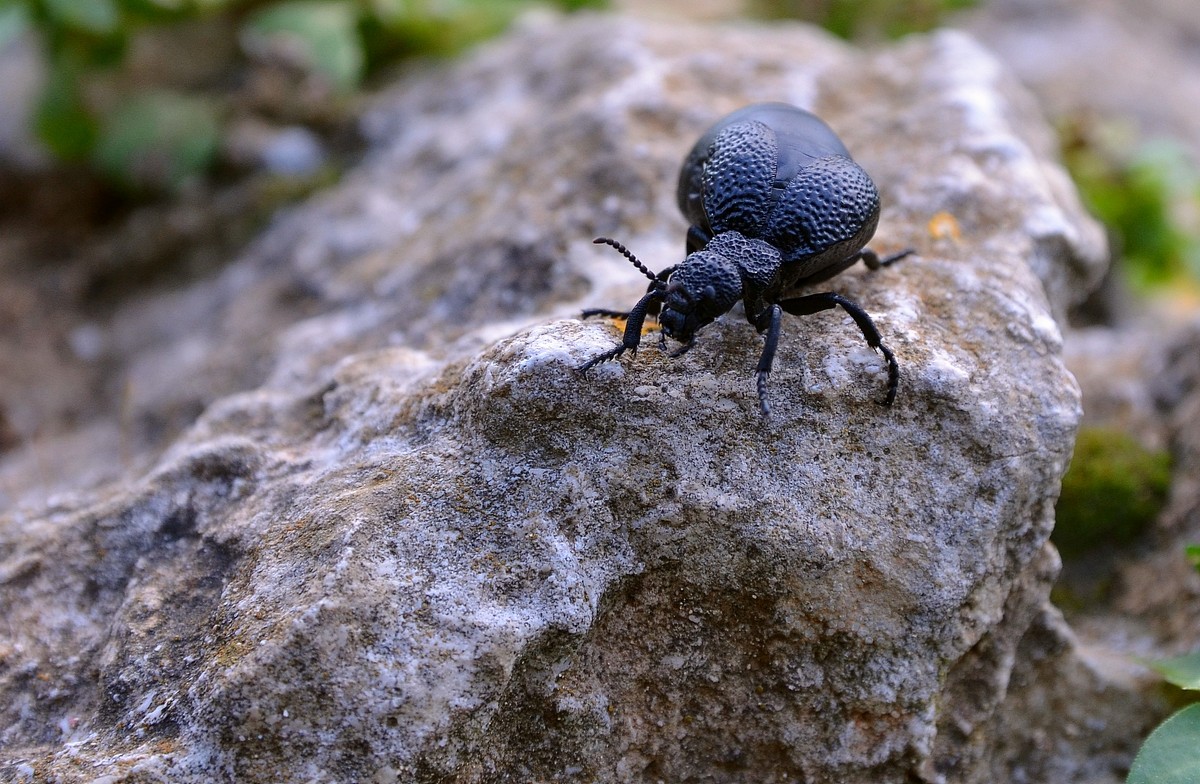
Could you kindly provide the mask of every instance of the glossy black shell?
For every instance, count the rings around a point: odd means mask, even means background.
[[[683,163],[677,193],[679,207],[693,228],[689,232],[688,253],[699,250],[714,236],[731,230],[769,243],[780,251],[783,262],[779,282],[785,286],[802,285],[830,278],[850,266],[875,232],[880,208],[879,195],[869,176],[852,160],[846,147],[826,124],[810,112],[780,102],[750,105],[723,118],[700,138]]]

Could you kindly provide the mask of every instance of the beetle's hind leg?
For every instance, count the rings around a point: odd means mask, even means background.
[[[850,315],[860,329],[868,344],[882,353],[887,363],[888,375],[888,383],[885,404],[890,406],[894,401],[899,383],[899,368],[893,353],[883,342],[878,329],[869,314],[853,301],[833,292],[824,292],[780,301],[777,305],[787,312],[794,315],[808,315],[839,306]]]
[[[876,270],[887,267],[916,252],[912,247],[881,258],[876,252],[868,248],[864,248],[858,252],[858,256],[870,270]]]

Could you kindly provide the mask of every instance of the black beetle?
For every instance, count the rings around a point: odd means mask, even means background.
[[[582,317],[607,316],[628,319],[621,344],[578,367],[582,373],[629,350],[636,355],[646,315],[656,315],[663,334],[683,344],[671,356],[679,356],[693,346],[696,332],[743,300],[747,320],[767,338],[757,368],[757,389],[763,416],[770,414],[766,385],[780,334],[782,312],[804,316],[841,305],[859,327],[869,345],[881,351],[888,365],[887,405],[894,401],[899,379],[898,364],[869,315],[858,304],[833,292],[799,295],[800,288],[832,278],[861,259],[872,269],[882,268],[912,253],[909,249],[883,259],[865,247],[877,228],[881,200],[871,178],[851,158],[843,143],[823,121],[807,111],[780,102],[750,105],[723,118],[701,137],[683,163],[677,193],[678,205],[689,222],[684,262],[654,274],[620,243],[604,237],[594,240],[617,249],[651,280],[647,292],[629,312],[600,309],[585,310]]]

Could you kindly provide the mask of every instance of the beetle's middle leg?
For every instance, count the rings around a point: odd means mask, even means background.
[[[764,347],[756,369],[756,382],[761,412],[764,418],[769,417],[770,413],[770,407],[767,391],[767,380],[772,368],[781,330],[782,314],[781,304],[773,304],[761,312],[754,322],[756,329],[761,333],[766,332]]]
[[[849,314],[858,326],[870,347],[880,350],[886,360],[888,369],[888,383],[885,404],[890,406],[895,398],[899,380],[898,364],[893,353],[883,342],[878,329],[868,313],[856,303],[834,292],[824,292],[780,301],[777,306],[794,315],[808,315],[839,306]]]

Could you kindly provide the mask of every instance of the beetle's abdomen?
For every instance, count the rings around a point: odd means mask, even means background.
[[[774,201],[772,210],[765,220],[766,230],[762,237],[780,250],[786,261],[817,254],[837,245],[852,245],[857,241],[856,251],[868,242],[876,226],[880,209],[879,195],[870,177],[852,160],[841,155],[818,159],[800,169]]]

